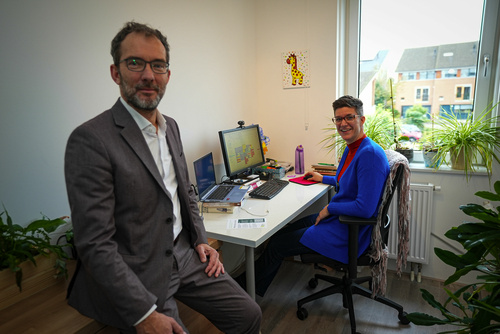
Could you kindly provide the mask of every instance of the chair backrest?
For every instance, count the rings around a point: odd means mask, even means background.
[[[396,190],[400,189],[403,179],[404,170],[405,166],[401,164],[391,166],[391,168],[397,168],[396,173],[391,185],[391,190],[388,195],[385,202],[380,205],[384,205],[383,206],[380,213],[383,218],[380,227],[381,236],[385,245],[388,241],[388,234],[390,226],[390,218],[388,214],[389,209]]]

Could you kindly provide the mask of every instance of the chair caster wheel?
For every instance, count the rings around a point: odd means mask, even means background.
[[[400,320],[401,324],[406,325],[410,324],[410,322],[407,317],[407,312],[402,311],[404,312],[398,314],[399,322]]]
[[[304,320],[308,317],[308,313],[306,309],[301,307],[297,311],[297,316],[300,320]]]
[[[308,286],[312,289],[315,289],[318,285],[318,279],[314,278],[311,278],[308,284],[310,285]]]

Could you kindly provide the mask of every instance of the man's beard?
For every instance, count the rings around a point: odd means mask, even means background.
[[[165,92],[165,88],[161,89],[158,85],[148,84],[139,84],[133,87],[124,82],[123,78],[122,78],[120,86],[127,102],[132,106],[141,110],[152,111],[156,109],[162,98]],[[157,93],[156,98],[152,99],[150,98],[140,99],[136,94],[138,90],[143,88],[150,88],[155,89]]]

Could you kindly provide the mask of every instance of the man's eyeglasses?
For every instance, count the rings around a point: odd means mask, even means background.
[[[357,116],[360,116],[358,115],[350,114],[343,117],[336,117],[332,118],[332,122],[333,122],[340,125],[344,119],[345,120],[349,123],[354,121]]]
[[[159,74],[163,74],[167,73],[169,66],[167,62],[157,60],[153,61],[146,61],[140,58],[129,58],[119,61],[124,62],[129,70],[135,72],[141,72],[145,70],[146,64],[150,64],[151,68],[153,72]]]

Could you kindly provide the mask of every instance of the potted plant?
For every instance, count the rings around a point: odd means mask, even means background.
[[[434,135],[434,122],[435,120],[433,114],[431,117],[431,127],[430,132],[425,134],[422,143],[422,147],[424,163],[425,167],[432,168],[436,168],[440,161],[436,158],[438,151],[438,146],[435,140]]]
[[[394,107],[394,100],[392,79],[390,79],[390,93],[392,122],[393,140],[393,144],[394,150],[400,153],[407,158],[408,162],[412,162],[413,158],[413,145],[410,141],[409,137],[405,136],[398,136],[399,133],[396,118],[396,111]]]
[[[445,286],[455,282],[461,277],[471,272],[478,272],[476,283],[466,285],[453,292],[444,288],[449,297],[444,305],[436,301],[432,295],[426,289],[421,289],[423,298],[432,306],[441,312],[443,319],[422,313],[410,313],[406,317],[416,325],[428,326],[450,324],[458,326],[457,331],[448,331],[444,333],[485,333],[498,333],[500,329],[500,216],[498,211],[500,206],[495,209],[475,204],[459,206],[464,213],[481,221],[482,222],[466,222],[449,230],[445,235],[449,239],[459,242],[465,250],[465,254],[458,255],[446,250],[435,248],[435,254],[446,264],[455,268],[455,272],[445,282]],[[500,180],[494,183],[495,193],[484,191],[478,192],[474,195],[489,201],[500,201]],[[450,304],[457,308],[452,309],[448,308]],[[458,310],[459,314],[454,314],[452,310]]]
[[[492,117],[491,114],[493,110],[497,105],[490,104],[479,116],[473,118],[473,113],[470,113],[465,120],[461,120],[453,113],[444,112],[444,115],[437,120],[434,135],[435,139],[439,144],[438,153],[435,159],[440,160],[436,167],[437,169],[445,162],[450,161],[452,169],[459,169],[463,170],[468,181],[472,172],[476,171],[474,164],[478,162],[483,164],[487,171],[489,177],[491,177],[493,160],[500,162],[496,152],[500,147],[500,128],[498,124],[499,117]]]
[[[5,270],[9,270],[15,274],[15,282],[21,292],[22,286],[23,272],[21,264],[26,261],[31,261],[36,267],[36,255],[48,256],[52,253],[56,255],[55,267],[56,277],[67,277],[67,270],[65,261],[68,257],[62,248],[67,245],[62,245],[52,244],[49,233],[55,231],[57,227],[67,223],[63,217],[55,219],[50,219],[44,216],[42,219],[31,222],[28,226],[24,227],[14,224],[8,212],[4,206],[4,211],[0,213],[0,271]]]

